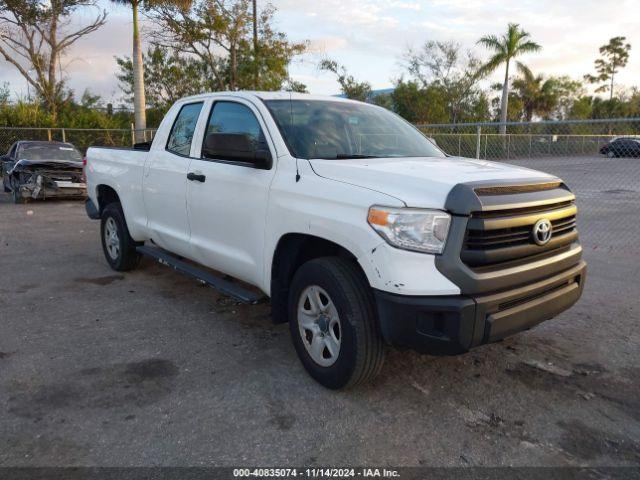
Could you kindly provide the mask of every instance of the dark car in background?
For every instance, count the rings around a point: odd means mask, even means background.
[[[640,138],[636,137],[619,137],[614,139],[607,144],[600,148],[600,153],[612,158],[617,157],[640,157]]]
[[[6,155],[0,157],[0,171],[5,192],[11,193],[14,203],[21,203],[29,199],[43,199],[55,197],[76,198],[84,197],[86,193],[86,187],[82,177],[83,160],[80,151],[71,143],[39,141],[18,141],[13,144]]]

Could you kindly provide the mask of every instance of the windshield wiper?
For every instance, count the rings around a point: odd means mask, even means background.
[[[381,158],[379,157],[374,155],[354,154],[337,154],[335,158],[336,159],[358,159],[377,158]]]

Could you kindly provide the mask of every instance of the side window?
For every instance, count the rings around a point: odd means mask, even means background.
[[[249,107],[239,103],[224,101],[214,103],[207,126],[203,143],[202,156],[206,158],[216,158],[234,160],[248,160],[244,156],[251,156],[253,151],[261,149],[268,150],[263,132],[257,119]]]
[[[196,125],[203,103],[199,103],[185,104],[180,110],[170,132],[166,148],[170,152],[186,156],[190,154],[191,145]]]

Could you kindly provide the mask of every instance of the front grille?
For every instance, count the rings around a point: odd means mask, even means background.
[[[551,208],[548,204],[531,206],[509,209],[508,214],[512,216],[517,214],[538,213],[548,212],[550,208],[559,209],[573,205],[573,200],[554,203]],[[505,217],[505,209],[500,209],[498,210],[491,210],[473,213],[474,218],[480,218],[485,219],[490,218]]]
[[[562,182],[553,182],[539,183],[520,185],[495,186],[481,187],[476,187],[474,190],[476,194],[480,196],[493,195],[504,195],[521,193],[536,192],[555,189],[561,186]]]
[[[496,210],[472,213],[468,223],[461,255],[463,262],[472,267],[483,267],[494,266],[537,255],[553,250],[559,249],[577,240],[576,219],[576,208],[573,201],[565,201],[552,204],[532,207]],[[551,238],[547,244],[543,245],[536,244],[533,238],[533,227],[536,222],[546,217],[552,224]]]

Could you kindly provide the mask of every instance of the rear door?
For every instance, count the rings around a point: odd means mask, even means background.
[[[178,111],[173,122],[166,142],[151,150],[145,169],[143,183],[143,192],[149,231],[154,243],[174,253],[188,256],[190,231],[186,202],[187,173],[191,159],[192,142],[204,101],[183,104],[177,107]]]
[[[199,176],[187,184],[187,201],[191,226],[191,257],[205,265],[256,285],[262,280],[264,237],[269,189],[275,170],[274,166],[268,169],[255,168],[250,162],[234,160],[233,154],[213,156],[202,153],[202,145],[208,134],[233,134],[246,135],[254,146],[275,155],[275,150],[260,113],[249,101],[235,98],[214,101],[208,111],[206,125],[198,142],[197,157],[191,160],[190,173]]]

